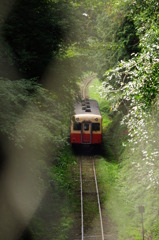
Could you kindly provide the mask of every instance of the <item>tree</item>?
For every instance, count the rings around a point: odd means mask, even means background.
[[[59,49],[65,49],[67,44],[75,39],[76,34],[72,30],[75,18],[75,16],[72,12],[72,8],[70,4],[63,0],[56,1],[36,0],[30,1],[24,0],[17,0],[3,27],[3,35],[9,49],[10,56],[12,60],[12,64],[27,78],[37,77],[41,77],[49,63],[55,59],[59,52]]]

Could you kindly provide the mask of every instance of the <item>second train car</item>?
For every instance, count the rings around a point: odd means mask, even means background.
[[[101,144],[102,140],[102,118],[97,101],[95,100],[85,99],[80,103],[76,103],[75,106],[75,113],[72,117],[71,122],[71,143],[74,144]]]

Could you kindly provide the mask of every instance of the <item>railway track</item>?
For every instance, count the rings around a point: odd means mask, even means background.
[[[95,166],[95,160],[90,158],[91,159],[81,159],[79,160],[80,168],[80,175],[81,197],[81,240],[91,240],[89,239],[98,240],[105,240],[104,235],[103,224],[102,213],[101,209],[99,193]]]
[[[82,97],[83,99],[88,98],[88,86],[95,77],[96,79],[96,76],[98,75],[94,74],[90,76],[85,80],[85,81],[84,85],[82,89]]]
[[[70,239],[79,240],[117,240],[117,236],[116,231],[105,209],[104,209],[102,217],[102,212],[98,187],[97,176],[96,178],[95,159],[93,156],[80,156],[77,160],[79,164],[80,174],[80,191],[78,188],[76,192],[80,195],[81,205],[80,213],[77,212],[75,224],[72,234]],[[88,98],[88,87],[92,80],[96,78],[96,74],[94,74],[85,79],[84,85],[81,90],[82,90],[81,94],[83,99]],[[79,231],[80,228],[80,233]]]

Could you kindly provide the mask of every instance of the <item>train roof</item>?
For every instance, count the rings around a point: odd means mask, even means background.
[[[101,115],[98,104],[96,100],[89,99],[85,99],[81,102],[79,102],[75,104],[75,115],[84,115],[82,114],[88,115],[86,114],[91,115],[98,115],[102,116]]]

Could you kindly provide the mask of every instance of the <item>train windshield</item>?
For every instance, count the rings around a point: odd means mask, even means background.
[[[84,123],[84,131],[89,131],[89,123]]]
[[[78,131],[82,130],[81,129],[81,123],[79,122],[74,122],[73,126],[73,130]]]
[[[92,123],[92,131],[100,131],[100,123]]]

